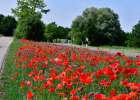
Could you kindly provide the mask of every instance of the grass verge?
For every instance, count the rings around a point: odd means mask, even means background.
[[[2,33],[1,35],[0,33],[0,37],[3,37]]]
[[[100,50],[104,49],[102,50],[116,50],[120,52],[129,52],[140,53],[140,48],[127,47],[121,46],[102,46],[98,47],[94,46],[87,46],[91,48],[97,48],[95,49],[99,48]],[[70,45],[80,46],[82,45],[71,44]],[[86,47],[85,43],[84,45],[83,43],[83,47]]]
[[[2,78],[1,76],[0,81],[0,94],[1,92],[0,96],[0,100],[13,100],[13,99],[12,97],[17,95],[15,94],[11,95],[11,93],[16,93],[14,92],[13,92],[16,84],[14,83],[13,82],[11,78],[13,77],[11,77],[15,72],[15,65],[14,60],[17,58],[14,56],[16,49],[23,45],[19,43],[18,44],[18,40],[14,40],[10,46],[9,51],[6,58],[4,70],[3,68]]]

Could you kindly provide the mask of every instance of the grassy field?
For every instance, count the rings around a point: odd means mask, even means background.
[[[140,53],[140,48],[134,48],[130,47],[116,46],[102,46],[98,47],[94,46],[87,46],[91,48],[97,48],[95,49],[99,48],[100,50],[104,49],[105,50],[116,50],[120,52],[131,52]],[[87,47],[86,46],[84,43],[83,46],[83,47]],[[71,45],[75,45],[77,44],[69,44]],[[82,46],[82,45],[76,45],[78,46]]]
[[[91,48],[96,48],[108,50],[116,50],[122,52],[131,52],[140,53],[140,48],[127,47],[121,46],[98,46],[100,47],[92,46],[88,46]],[[65,41],[65,39],[61,39],[61,43],[64,43]],[[86,46],[84,43],[83,46],[83,47],[87,47]],[[77,44],[69,44],[71,45],[75,45]],[[82,46],[82,45],[76,45],[78,46]],[[72,40],[67,40],[70,41]]]
[[[115,55],[110,55],[105,52],[99,51],[91,51],[87,49],[84,49],[65,47],[61,45],[57,45],[53,43],[52,44],[44,43],[37,43],[25,40],[14,40],[10,47],[6,61],[4,70],[3,75],[0,81],[4,83],[0,85],[0,90],[3,94],[0,100],[28,100],[26,99],[35,100],[33,99],[40,100],[82,100],[80,99],[87,100],[114,100],[118,98],[121,100],[125,100],[126,98],[130,98],[127,100],[138,100],[140,97],[139,91],[140,87],[140,83],[139,82],[140,78],[138,66],[140,66],[140,58],[128,58],[119,54]]]
[[[22,44],[17,41],[19,40],[14,40],[10,47],[7,57],[6,56],[5,66],[3,70],[2,76],[0,80],[1,83],[0,88],[0,92],[2,92],[2,94],[0,96],[0,100],[13,100],[12,98],[17,96],[19,94],[16,94],[16,89],[17,85],[12,81],[10,80],[12,80],[12,76],[15,72],[15,68],[16,64],[15,65],[14,60],[15,60],[18,58],[14,56],[15,52],[18,48],[22,46]],[[15,94],[12,94],[13,93]]]
[[[0,37],[3,37],[2,33],[1,35],[0,33]]]

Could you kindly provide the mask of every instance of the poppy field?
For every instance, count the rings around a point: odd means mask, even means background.
[[[140,56],[136,56],[136,58],[130,58],[124,55],[119,52],[116,54],[110,54],[104,51],[92,51],[88,49],[84,48],[78,48],[69,46],[65,46],[52,43],[35,42],[27,40],[20,39],[17,44],[22,44],[22,46],[17,49],[14,54],[15,59],[14,60],[14,64],[16,65],[11,68],[15,71],[10,78],[13,85],[11,87],[12,95],[16,97],[16,100],[74,100],[139,100],[140,96],[140,74],[139,76],[140,68]]]

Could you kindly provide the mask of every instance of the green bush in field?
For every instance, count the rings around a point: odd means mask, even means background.
[[[18,20],[18,24],[16,29],[14,33],[14,34],[16,38],[20,38],[32,40],[39,41],[37,40],[42,40],[44,32],[45,26],[43,22],[38,18],[34,17],[28,17],[23,19],[19,21]]]
[[[82,39],[78,37],[77,37],[74,42],[76,43],[74,44],[82,45]]]

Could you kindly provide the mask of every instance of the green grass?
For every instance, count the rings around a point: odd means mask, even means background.
[[[100,47],[98,48],[103,48],[111,50],[115,50],[124,51],[133,52],[140,53],[140,48],[127,47],[121,46],[102,46],[104,47]]]
[[[99,48],[100,50],[104,49],[105,50],[116,50],[120,52],[129,52],[140,53],[140,48],[127,47],[121,46],[102,46],[98,47],[94,46],[87,46],[90,48],[97,48],[95,49]],[[80,46],[82,45],[71,44],[70,45]],[[83,43],[83,47],[86,47],[85,43],[84,45]]]
[[[3,37],[2,33],[1,35],[0,33],[0,37]]]
[[[14,99],[12,98],[17,96],[17,94],[12,94],[11,96],[11,93],[17,93],[13,91],[16,90],[17,84],[15,84],[12,80],[12,75],[15,73],[16,65],[14,62],[15,58],[16,59],[18,58],[14,56],[15,52],[17,49],[18,48],[22,46],[22,44],[20,44],[19,45],[18,40],[14,40],[10,46],[10,47],[7,57],[6,56],[5,66],[3,70],[2,76],[0,80],[0,81],[4,83],[0,85],[0,91],[5,95],[0,96],[1,99],[0,100],[12,100]]]

